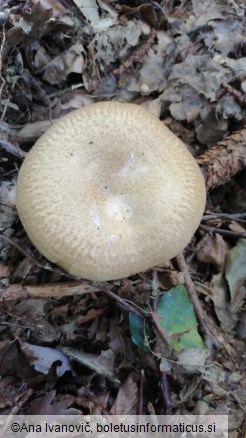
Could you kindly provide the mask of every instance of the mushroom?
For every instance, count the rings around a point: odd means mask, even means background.
[[[138,105],[112,102],[100,102],[78,109],[57,120],[39,139],[28,154],[20,170],[17,186],[17,209],[22,223],[30,239],[45,257],[71,274],[94,281],[103,281],[124,278],[162,264],[176,255],[188,244],[199,224],[204,210],[206,193],[204,180],[196,161],[181,140],[168,129],[162,122]]]

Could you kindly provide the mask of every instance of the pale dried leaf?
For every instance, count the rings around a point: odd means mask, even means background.
[[[71,73],[77,73],[82,75],[83,70],[84,66],[84,55],[83,57],[84,49],[82,44],[76,43],[67,50],[59,55],[50,62],[46,67],[45,71],[43,75],[43,79],[53,85],[58,84],[65,80],[67,76]]]
[[[15,208],[16,204],[16,181],[14,180],[10,181],[1,181],[0,190],[0,203],[11,208]]]
[[[98,356],[90,353],[86,353],[80,350],[76,350],[68,347],[59,347],[60,351],[69,356],[69,358],[78,362],[82,364],[100,375],[104,376],[118,384],[120,383],[114,376],[114,361],[115,357],[113,352],[111,350],[103,351]]]
[[[207,382],[209,382],[211,389],[213,393],[214,394],[220,397],[227,397],[228,395],[227,389],[223,388],[226,380],[226,373],[223,367],[215,363],[211,363],[206,366],[205,366],[202,374],[202,378]]]
[[[78,8],[79,8],[87,20],[88,20],[93,24],[98,23],[100,20],[100,16],[98,10],[98,6],[96,0],[74,0],[74,2]]]
[[[189,373],[192,374],[200,373],[203,371],[206,360],[207,353],[206,350],[202,350],[195,348],[197,349],[183,349],[185,350],[179,352],[178,355],[178,359],[183,368]]]
[[[59,351],[49,347],[45,347],[29,344],[24,342],[20,342],[20,346],[22,351],[25,355],[29,362],[34,367],[36,371],[46,375],[48,374],[52,366],[56,363],[56,371],[57,377],[61,377],[66,371],[71,371],[71,367],[69,361],[67,357]]]

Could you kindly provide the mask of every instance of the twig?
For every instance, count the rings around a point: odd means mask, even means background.
[[[3,90],[6,83],[6,82],[2,74],[3,66],[3,51],[6,39],[5,23],[4,25],[2,35],[2,40],[0,46],[0,79],[2,83],[0,87],[0,101],[1,99]]]
[[[246,239],[246,232],[239,232],[228,230],[222,229],[215,227],[208,226],[206,225],[200,224],[199,228],[212,233],[217,233],[222,235],[226,235],[232,237],[238,238],[242,238]]]
[[[228,93],[232,95],[235,99],[242,107],[246,107],[246,98],[245,94],[239,91],[233,87],[229,84],[225,83],[222,83],[222,87],[228,91]]]
[[[243,422],[240,429],[238,436],[238,438],[245,438],[246,422],[246,418],[244,418]]]
[[[66,272],[59,268],[51,266],[48,262],[41,262],[36,259],[33,255],[26,251],[18,244],[11,239],[4,235],[5,234],[0,233],[0,237],[14,247],[20,252],[25,255],[25,257],[29,259],[34,265],[40,268],[53,272],[60,274],[61,276],[65,276],[69,278],[74,280],[78,280],[78,277],[76,277]]]
[[[138,411],[138,415],[143,415],[144,413],[143,403],[144,395],[144,377],[145,379],[144,369],[142,369],[141,372],[140,377],[141,375],[140,380],[139,397],[139,404]]]
[[[211,333],[210,333],[206,324],[206,317],[197,294],[195,287],[192,280],[184,257],[181,251],[176,257],[179,269],[184,273],[185,282],[188,290],[189,295],[194,307],[195,312],[199,322],[201,330],[204,335],[206,347],[211,351],[212,337]]]
[[[162,372],[160,383],[160,385],[164,402],[165,404],[165,408],[166,410],[165,415],[171,415],[172,413],[172,403],[169,388],[166,372]]]
[[[232,214],[228,213],[213,213],[209,214],[205,214],[202,219],[202,221],[207,221],[207,220],[223,218],[228,219],[242,219],[246,218],[246,213],[236,213]]]
[[[111,298],[113,298],[121,307],[125,308],[128,312],[132,312],[134,313],[142,319],[145,319],[147,315],[146,314],[142,309],[138,307],[133,303],[130,304],[129,302],[123,299],[113,292],[107,288],[101,288],[101,289],[105,294]]]

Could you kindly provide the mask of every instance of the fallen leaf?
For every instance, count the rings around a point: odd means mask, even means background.
[[[191,349],[185,349],[179,352],[177,356],[178,356],[178,360],[182,365],[183,368],[189,373],[200,373],[203,371],[205,363],[206,363],[207,354],[206,350],[198,349],[199,348]]]
[[[224,240],[222,236],[217,233],[212,236],[208,235],[199,249],[196,254],[197,257],[200,262],[212,264],[217,267],[219,271],[223,271],[226,256],[230,248],[227,242]]]
[[[240,286],[243,285],[246,280],[246,239],[239,239],[235,247],[231,249],[227,256],[226,260],[225,269],[225,276],[228,282],[230,290],[231,300],[232,301],[234,300],[238,291]]]
[[[82,75],[84,66],[84,55],[83,57],[84,49],[82,44],[76,43],[68,49],[59,55],[49,62],[45,69],[45,71],[43,75],[43,79],[53,85],[58,84],[66,80],[67,76],[71,73],[77,73]]]
[[[113,404],[110,409],[110,415],[133,415],[137,413],[138,393],[138,387],[132,375],[129,375],[123,384],[120,388],[116,398]]]
[[[74,400],[74,396],[69,396],[60,401],[55,401],[56,393],[55,389],[52,391],[48,392],[45,396],[38,400],[34,400],[31,406],[27,412],[28,415],[56,415],[77,415],[82,413],[77,409],[70,407]]]
[[[11,341],[5,341],[0,343],[0,376],[17,376],[23,379],[27,379],[36,374],[34,370],[29,363],[27,359],[21,350],[19,344],[18,340],[10,342]]]
[[[34,367],[36,371],[46,375],[48,374],[52,366],[52,365],[56,364],[56,371],[57,377],[61,377],[66,371],[72,371],[67,357],[58,350],[49,347],[45,347],[29,344],[24,342],[20,342],[20,347],[22,351],[25,355],[29,363]]]
[[[228,331],[232,330],[235,324],[235,320],[233,319],[228,307],[229,300],[226,281],[225,280],[222,273],[218,273],[220,274],[213,275],[212,279],[210,283],[209,287],[214,305],[215,312],[218,319],[223,330]]]
[[[59,347],[59,349],[71,359],[76,361],[87,367],[100,375],[104,376],[113,381],[119,384],[119,382],[114,376],[114,361],[115,357],[113,352],[110,350],[102,351],[100,355],[96,355],[78,350],[73,349],[69,347]]]

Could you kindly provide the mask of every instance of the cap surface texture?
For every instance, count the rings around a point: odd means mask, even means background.
[[[199,224],[204,210],[206,193],[204,181],[197,163],[183,143],[160,121],[143,108],[133,104],[124,104],[113,102],[103,102],[90,105],[74,111],[58,120],[43,134],[30,151],[20,170],[17,186],[17,209],[22,223],[30,239],[43,255],[70,273],[83,278],[98,281],[123,278],[161,264],[173,257],[188,244]]]

